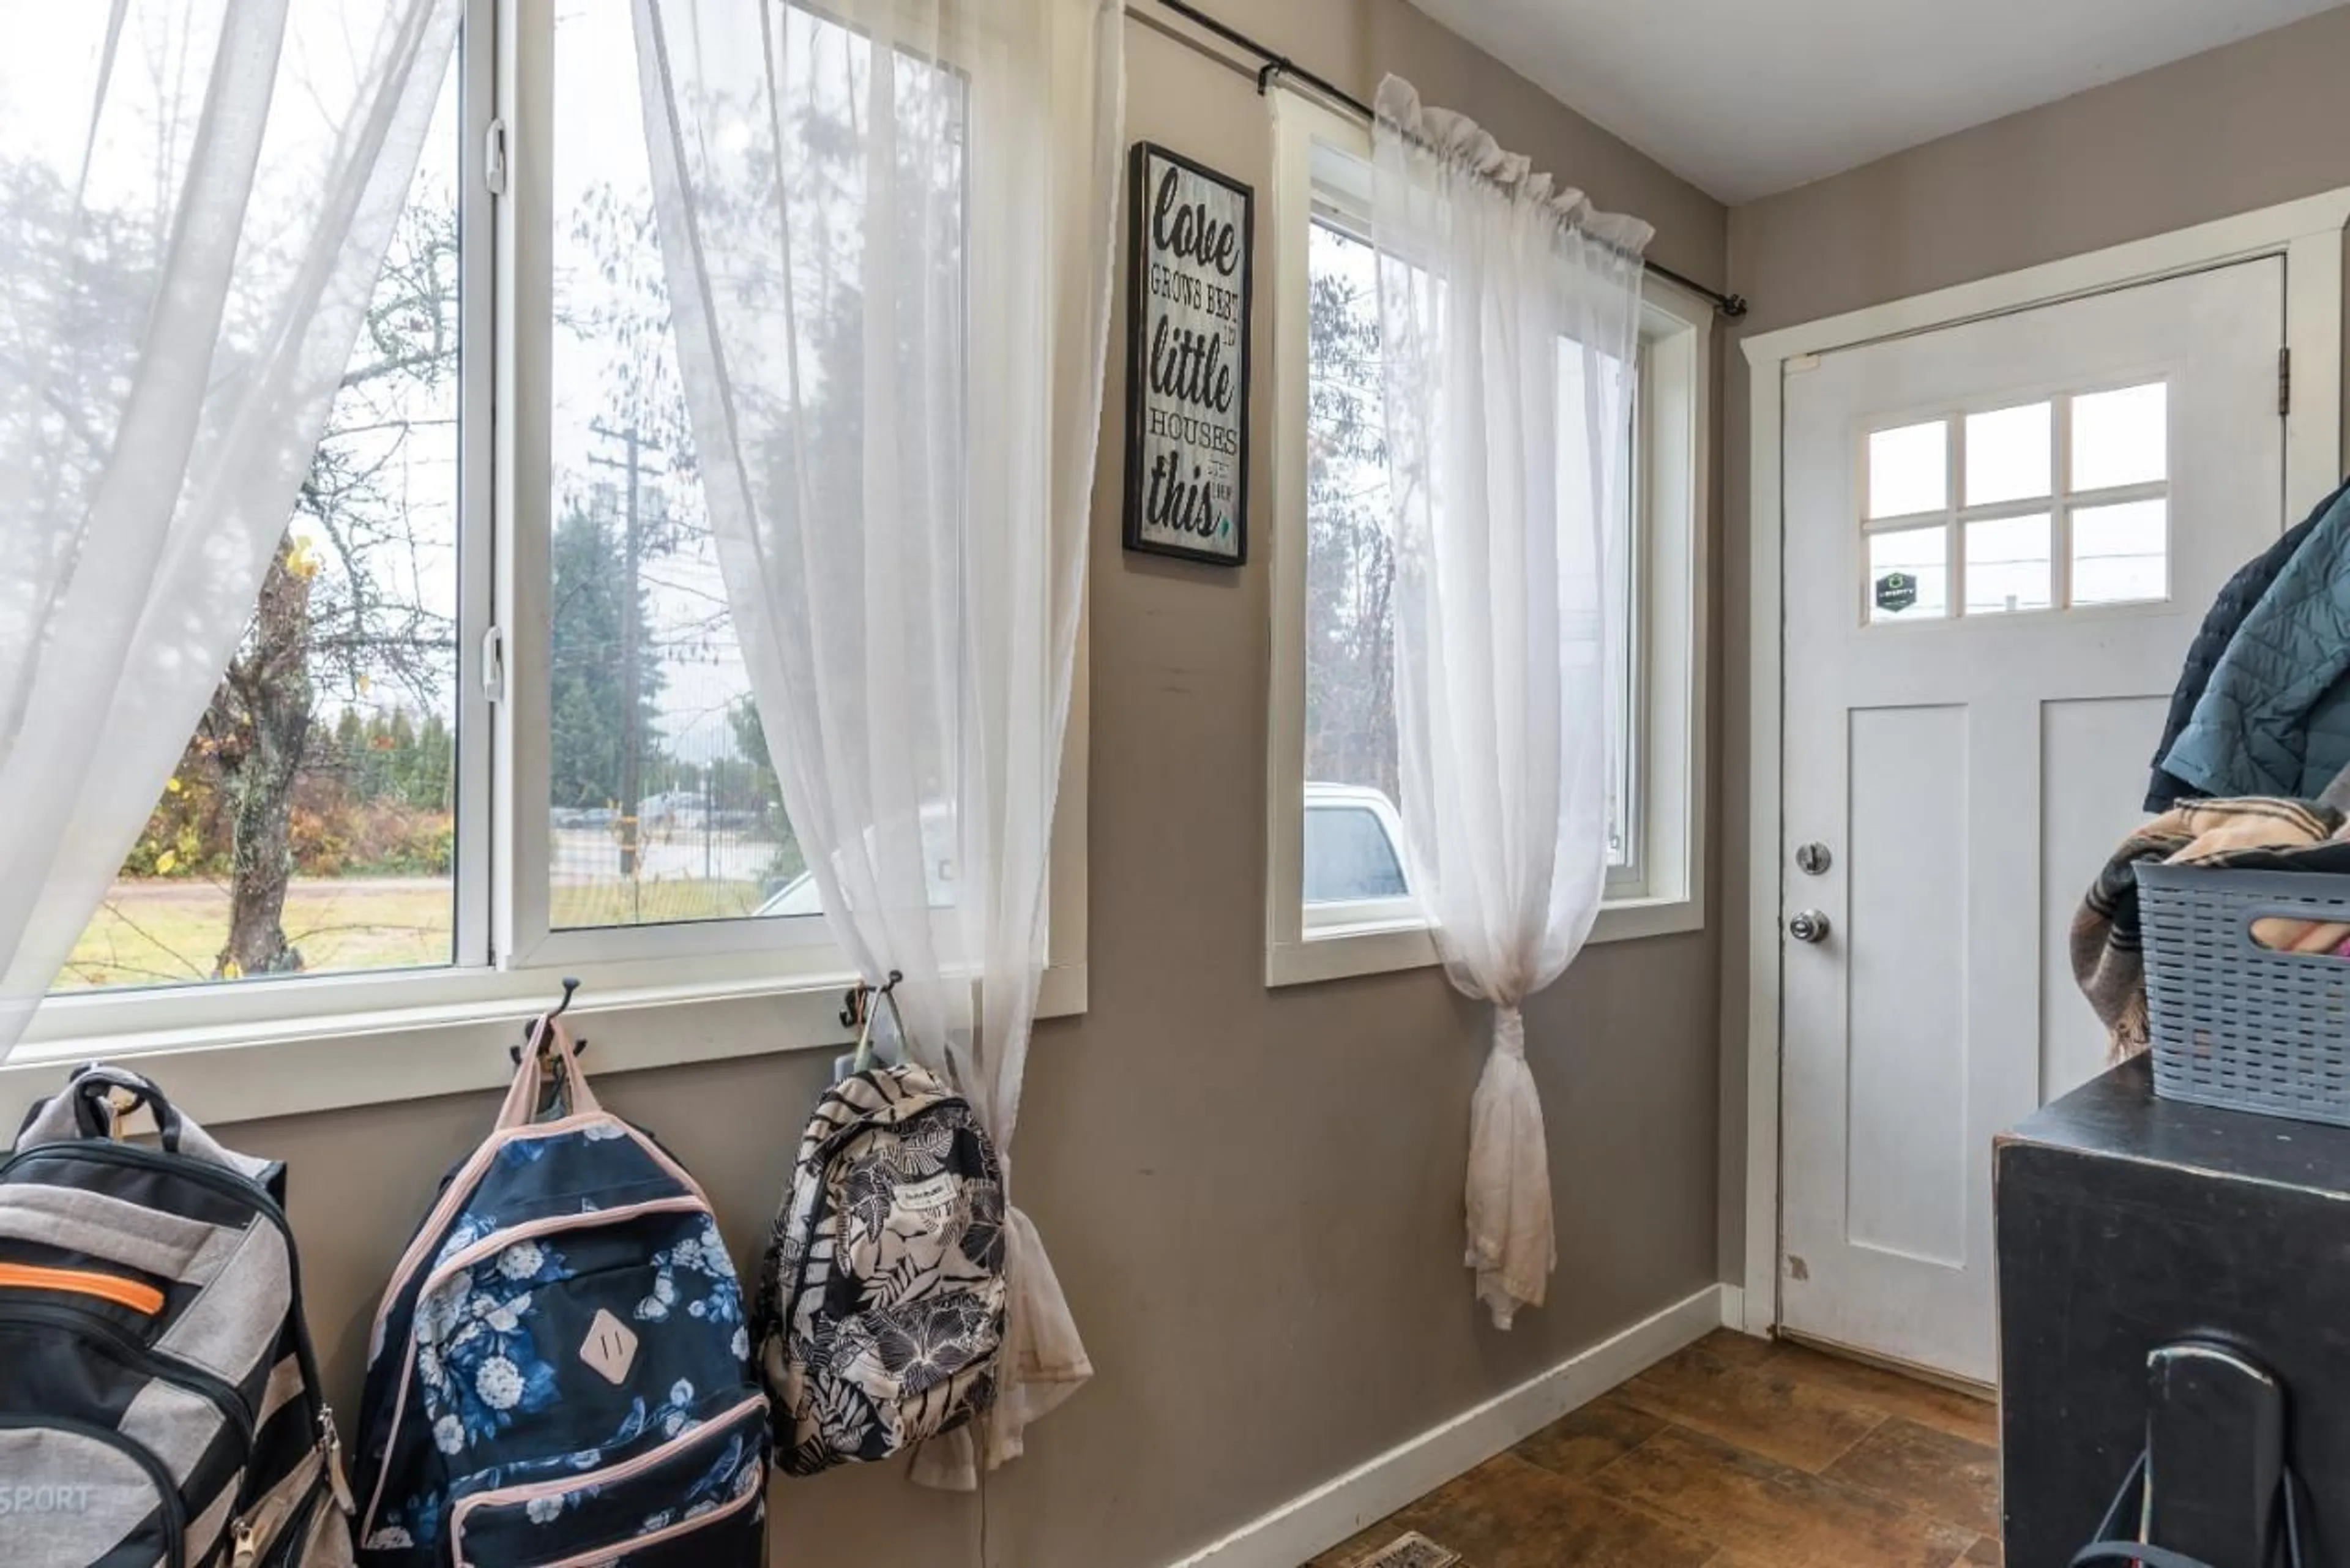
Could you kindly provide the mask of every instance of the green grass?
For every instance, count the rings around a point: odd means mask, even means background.
[[[453,898],[450,887],[417,878],[298,878],[289,889],[282,921],[308,973],[446,965],[452,959]],[[55,989],[182,983],[209,980],[228,929],[229,898],[226,886],[194,880],[142,880],[117,882],[55,981]],[[552,888],[550,921],[559,929],[734,918],[754,912],[764,895],[755,882],[691,879],[628,883],[616,879]]]
[[[616,880],[557,885],[551,889],[550,924],[557,929],[739,918],[754,913],[765,896],[758,883],[748,881],[696,879],[626,881]]]

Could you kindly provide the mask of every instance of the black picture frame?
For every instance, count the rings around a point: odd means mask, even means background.
[[[1127,549],[1235,568],[1247,564],[1254,239],[1253,188],[1148,140],[1130,148],[1128,173],[1126,492],[1123,540]],[[1183,171],[1237,197],[1239,208],[1237,336],[1233,378],[1237,389],[1233,446],[1230,547],[1185,543],[1148,519],[1151,439],[1148,428],[1153,401],[1164,401],[1149,386],[1150,340],[1158,320],[1150,290],[1151,265],[1159,253],[1152,235],[1151,216],[1162,167]]]

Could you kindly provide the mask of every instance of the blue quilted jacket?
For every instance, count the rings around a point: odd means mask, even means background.
[[[2198,792],[2216,796],[2262,794],[2314,798],[2350,763],[2350,489],[2337,492],[2241,625],[2214,668],[2189,722],[2163,758],[2163,770]]]
[[[2163,732],[2152,756],[2149,786],[2143,808],[2149,813],[2163,812],[2180,800],[2198,796],[2201,792],[2168,773],[2163,764],[2176,741],[2188,726],[2219,662],[2246,618],[2333,504],[2350,486],[2347,481],[2260,556],[2239,570],[2220,591],[2191,644],[2167,712]]]

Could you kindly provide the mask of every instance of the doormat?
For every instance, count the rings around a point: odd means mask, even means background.
[[[1353,1568],[1451,1568],[1461,1562],[1460,1554],[1438,1544],[1417,1532],[1408,1532],[1385,1547],[1357,1563]]]

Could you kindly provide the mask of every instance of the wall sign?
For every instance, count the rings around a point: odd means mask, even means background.
[[[1228,566],[1246,561],[1247,446],[1253,199],[1251,189],[1150,142],[1135,144],[1129,166],[1128,474],[1124,539],[1127,547]]]

